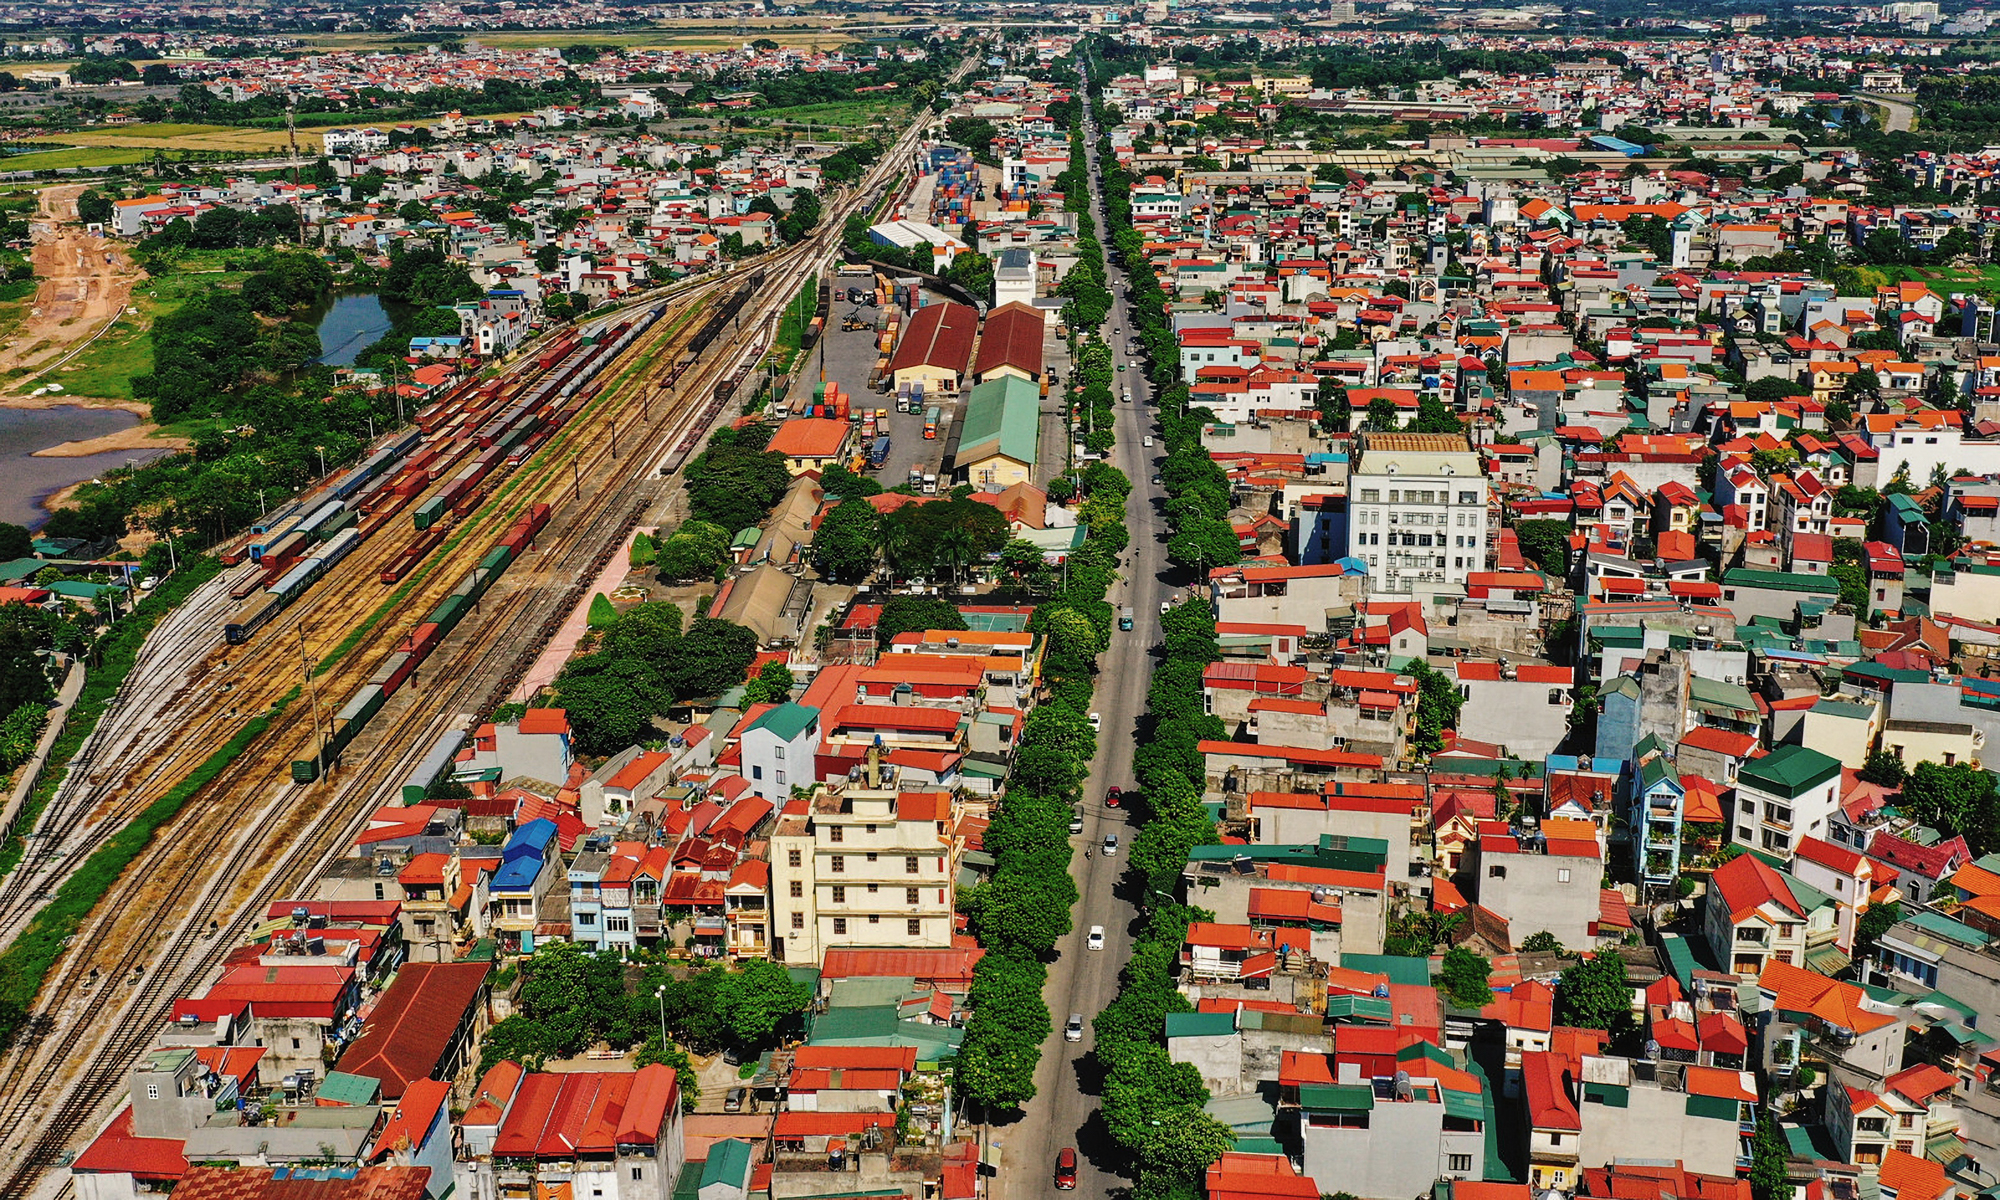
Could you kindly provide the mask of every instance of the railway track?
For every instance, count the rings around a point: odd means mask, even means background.
[[[350,748],[345,765],[316,785],[290,783],[286,766],[316,746],[313,687],[301,695],[144,850],[81,929],[37,1000],[37,1022],[0,1064],[0,1158],[15,1165],[0,1195],[27,1195],[79,1133],[93,1129],[123,1088],[130,1065],[151,1045],[170,1001],[191,992],[259,915],[343,853],[374,808],[391,796],[439,734],[496,704],[527,673],[542,645],[632,530],[669,491],[655,464],[676,468],[723,413],[705,384],[751,352],[765,349],[777,315],[837,240],[846,213],[873,199],[917,132],[914,128],[813,238],[762,259],[767,286],[746,304],[735,331],[709,351],[670,397],[659,393],[691,327],[685,322],[649,347],[633,346],[612,368],[606,388],[457,527],[424,568],[371,615],[374,626],[349,653],[320,673],[313,686],[333,697],[365,679],[378,653],[444,594],[512,514],[531,502],[557,505],[534,553],[523,556]],[[97,803],[73,805],[53,827],[45,853],[85,854],[123,826],[125,820],[255,715],[283,699],[315,651],[323,655],[354,626],[351,620],[326,628],[361,592],[374,609],[377,589],[342,587],[332,574],[244,647],[215,647],[228,584],[213,582],[148,664],[156,673],[181,668],[185,678],[160,701],[116,700],[108,717],[153,713],[118,770],[92,744],[72,772]],[[399,550],[401,539],[373,538],[350,555],[340,570],[368,579]],[[173,720],[176,707],[208,686],[231,688],[187,720]],[[0,890],[0,929],[20,900]],[[724,276],[685,295],[694,307]]]

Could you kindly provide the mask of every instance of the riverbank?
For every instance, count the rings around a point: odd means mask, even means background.
[[[185,438],[156,436],[160,427],[148,421],[131,427],[86,439],[68,441],[32,452],[31,457],[44,458],[79,458],[117,451],[177,451],[187,449],[191,443]]]
[[[0,409],[35,411],[64,407],[99,410],[116,410],[128,413],[143,420],[151,414],[150,405],[142,401],[74,395],[66,393],[21,394],[0,394]]]

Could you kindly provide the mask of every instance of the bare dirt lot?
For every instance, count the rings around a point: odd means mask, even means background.
[[[0,349],[0,405],[19,407],[66,402],[59,397],[30,397],[39,376],[98,334],[124,308],[141,273],[128,254],[103,237],[88,233],[76,223],[76,201],[85,185],[57,185],[41,192],[41,208],[33,222],[35,272],[40,283],[30,311],[20,328]]]

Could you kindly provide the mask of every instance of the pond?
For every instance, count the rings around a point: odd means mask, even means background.
[[[393,326],[392,306],[384,303],[374,292],[345,292],[335,294],[329,302],[308,314],[308,319],[317,314],[316,328],[323,348],[320,362],[333,366],[350,366],[360,353],[389,332]]]
[[[119,450],[80,457],[35,457],[33,452],[69,442],[99,437],[125,430],[139,423],[137,416],[121,410],[62,405],[41,409],[0,408],[0,460],[8,469],[0,475],[0,521],[37,529],[49,516],[41,504],[55,492],[129,463],[144,463],[171,452],[167,449]]]

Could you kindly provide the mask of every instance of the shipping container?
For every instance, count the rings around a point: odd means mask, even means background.
[[[420,531],[428,530],[443,516],[449,502],[445,496],[441,495],[432,498],[417,508],[414,515],[414,527]]]

